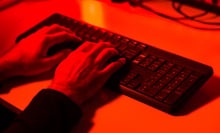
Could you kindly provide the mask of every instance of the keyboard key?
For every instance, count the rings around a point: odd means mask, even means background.
[[[160,58],[156,60],[147,68],[152,71],[156,71],[165,61],[166,60]]]
[[[123,38],[119,35],[115,35],[111,38],[110,42],[113,46],[114,48],[118,48],[121,44],[120,40]]]
[[[157,82],[154,86],[153,84],[153,88],[158,90],[158,91],[162,89],[163,87],[164,85],[165,87],[165,84],[160,82]]]
[[[120,46],[116,48],[119,52],[120,54],[121,52],[121,56],[124,50],[125,52],[125,49],[129,46],[127,44],[123,43],[121,44],[120,45]]]
[[[175,88],[186,79],[191,72],[190,70],[185,70],[180,73],[170,82],[169,86],[173,87],[174,88]]]
[[[140,85],[142,81],[142,77],[139,75],[137,75],[134,79],[130,80],[130,81],[127,85],[127,87],[134,89],[135,89]]]
[[[71,30],[76,33],[81,30],[85,25],[86,27],[86,24],[82,23],[77,23],[77,25],[72,29]]]
[[[133,40],[132,40],[127,44],[131,47],[136,47],[138,44],[138,42]]]
[[[166,75],[167,78],[171,79],[175,77],[182,69],[182,67],[177,65],[175,65]]]
[[[127,51],[129,51],[135,54],[136,55],[138,55],[141,51],[139,49],[130,47],[129,45],[126,50]]]
[[[167,62],[161,66],[156,72],[156,75],[161,77],[162,76],[165,74],[172,68],[173,64],[171,66],[171,63]]]
[[[176,90],[176,93],[182,94],[186,92],[197,80],[201,77],[201,75],[197,73],[194,73],[190,75]]]
[[[151,76],[151,78],[150,79],[145,81],[143,84],[150,87],[159,79],[159,77]]]
[[[176,75],[168,76],[166,75],[162,78],[156,83],[156,87],[157,85],[161,91],[160,91],[158,95],[155,96],[156,99],[162,101],[165,97],[169,95],[169,93],[173,91],[184,79],[185,78],[186,78],[187,75],[186,72],[190,73],[190,71],[186,70],[185,70],[181,72],[177,77],[172,80],[172,78]],[[180,66],[179,69],[174,68],[172,72],[171,70],[170,73],[174,74],[173,73],[174,70],[176,73],[177,69],[178,71],[182,69],[181,68]],[[173,65],[169,65],[170,67]],[[167,87],[164,86],[168,85],[167,86]],[[184,74],[184,77],[183,76]],[[163,88],[165,89],[162,89]]]
[[[92,41],[95,42],[100,42],[101,41],[101,37],[106,33],[106,31],[102,29],[98,29],[94,34],[90,36]]]
[[[70,26],[68,28],[72,31],[74,31],[78,26],[79,24],[80,26],[80,22],[78,21],[74,21],[74,24],[70,25],[72,24],[67,24]]]
[[[76,32],[76,35],[82,38],[84,38],[85,34],[88,34],[86,33],[90,30],[91,26],[86,25],[82,27],[80,31]]]
[[[167,71],[173,67],[175,65],[173,63],[167,62],[161,67],[162,70]]]
[[[128,42],[131,40],[129,38],[123,37],[120,41],[121,44],[127,44],[128,46]]]
[[[136,90],[142,93],[152,97],[156,94],[157,94],[159,90],[158,90],[154,88],[152,88],[148,86],[143,86],[139,88]]]
[[[109,42],[114,34],[114,33],[107,31],[99,40],[103,41],[104,42]]]
[[[115,35],[111,38],[110,43],[112,43],[114,45],[116,42],[118,45],[119,42],[122,38],[122,36],[115,34],[117,35]]]
[[[146,80],[147,81],[143,83],[146,84],[150,86],[154,85],[162,76],[161,74],[155,73],[157,74],[153,74],[150,78]]]
[[[63,21],[61,25],[62,25],[72,30],[75,28],[76,28],[76,27],[80,22],[75,20],[69,19],[67,21]]]
[[[143,54],[140,54],[140,55],[136,57],[133,61],[133,63],[138,64],[146,58],[147,56]]]
[[[124,85],[128,84],[129,81],[135,78],[138,74],[137,72],[133,71],[134,72],[130,72],[119,82]]]
[[[200,78],[200,74],[193,73],[195,74],[191,74],[189,77],[189,78],[186,79],[174,92],[164,100],[165,103],[170,104],[174,104],[187,90],[191,87],[192,87],[193,84]]]
[[[157,100],[162,101],[171,93],[171,90],[167,89],[164,89],[160,91],[155,97]]]
[[[90,37],[95,34],[97,32],[97,28],[93,27],[91,27],[86,34],[83,35],[83,38],[86,40],[94,42],[97,42],[97,40],[92,40],[94,39]]]
[[[67,26],[66,25],[67,18],[63,16],[59,18],[63,21],[58,21],[55,23],[63,26]],[[51,21],[56,21],[56,18],[52,18]]]
[[[145,68],[153,62],[157,57],[152,55],[149,55],[148,57],[143,60],[140,64],[140,66],[144,67]]]
[[[126,59],[127,61],[131,61],[136,55],[136,54],[129,51],[125,51],[124,50],[123,55]]]
[[[181,95],[178,93],[173,92],[173,93],[170,94],[164,101],[165,103],[169,104],[173,104],[183,95]]]
[[[141,43],[137,45],[137,48],[142,51],[148,47],[146,46],[148,45],[144,44]]]

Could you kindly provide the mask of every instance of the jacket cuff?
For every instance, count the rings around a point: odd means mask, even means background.
[[[21,114],[18,118],[17,120],[20,120],[24,122],[28,126],[30,131],[39,132],[67,132],[71,130],[74,125],[78,123],[79,120],[82,115],[82,113],[80,109],[73,101],[63,94],[59,92],[52,89],[43,89],[37,94],[28,106]]]

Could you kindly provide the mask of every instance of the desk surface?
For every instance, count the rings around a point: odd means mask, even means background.
[[[151,45],[203,63],[212,66],[214,70],[214,75],[193,97],[181,108],[185,115],[176,116],[172,116],[135,100],[124,95],[118,94],[109,90],[104,90],[93,100],[83,107],[84,115],[79,124],[72,131],[82,133],[86,132],[95,133],[101,132],[108,133],[116,132],[139,133],[153,132],[186,133],[216,133],[220,131],[219,121],[220,117],[220,52],[219,54],[220,46],[219,31],[200,30],[185,26],[173,21],[156,15],[140,7],[133,7],[126,3],[122,4],[111,3],[110,0],[101,0],[97,1],[85,0],[48,0],[36,1],[26,0],[8,8],[0,11],[0,15],[1,19],[0,24],[1,29],[0,32],[1,39],[0,40],[0,56],[13,46],[17,36],[52,14],[56,12],[72,17],[126,36],[147,43]],[[47,87],[52,79],[37,77],[25,79],[15,79],[7,82],[6,87],[10,88],[10,92],[1,93],[0,97],[9,103],[21,110],[25,108],[34,96],[43,88]],[[144,2],[151,6],[174,15],[178,15],[172,10],[169,2]],[[187,7],[186,9],[194,12],[195,10]]]

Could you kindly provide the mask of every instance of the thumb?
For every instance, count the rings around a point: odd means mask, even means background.
[[[49,65],[47,66],[52,66],[53,67],[58,64],[66,58],[72,51],[71,49],[65,49],[61,51],[50,57],[45,58],[44,60],[44,64]]]

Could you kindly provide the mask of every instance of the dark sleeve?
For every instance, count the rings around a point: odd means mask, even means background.
[[[62,133],[69,132],[72,128],[79,120],[81,116],[81,111],[78,106],[74,103],[67,97],[61,93],[51,89],[44,89],[37,94],[25,110],[19,115],[5,132],[6,133],[58,133]]]

